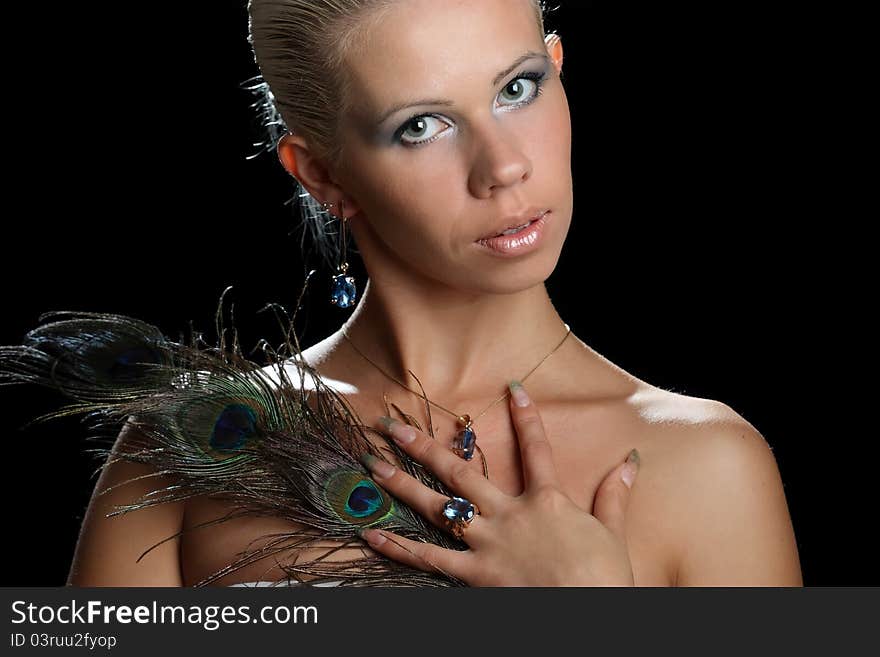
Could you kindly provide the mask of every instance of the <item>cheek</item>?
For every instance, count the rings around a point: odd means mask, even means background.
[[[535,166],[535,174],[540,180],[539,187],[547,192],[546,203],[557,204],[558,215],[570,219],[573,201],[573,185],[571,163],[571,118],[568,104],[564,92],[552,95],[552,103],[548,103],[547,113],[541,124],[541,134],[535,136],[537,146]]]
[[[541,145],[544,152],[547,156],[546,165],[557,173],[559,168],[570,169],[571,151],[571,120],[570,111],[564,91],[560,87],[560,93],[556,94],[549,98],[546,120],[542,124],[542,134],[536,137]]]
[[[441,199],[449,182],[448,163],[438,159],[439,149],[432,150],[430,145],[418,153],[407,153],[403,147],[385,146],[378,148],[365,147],[348,157],[348,167],[353,175],[346,175],[347,182],[369,216],[386,214],[405,215],[411,214],[421,206],[431,208],[435,203],[435,199]]]
[[[405,172],[397,168],[382,169],[377,167],[371,171],[369,178],[362,181],[366,194],[360,196],[363,211],[369,218],[369,223],[377,238],[393,251],[401,255],[412,254],[422,258],[426,248],[439,254],[446,250],[452,209],[445,201],[443,185],[432,179],[433,173],[427,178],[410,170]]]
[[[419,248],[442,242],[452,224],[452,218],[456,216],[456,202],[451,197],[450,191],[456,174],[451,171],[449,163],[438,164],[436,155],[432,158],[386,159],[374,158],[368,167],[361,169],[369,174],[360,177],[358,185],[361,189],[358,199],[363,199],[361,204],[376,232],[391,246],[398,250],[406,251],[414,245],[414,239],[418,238]]]

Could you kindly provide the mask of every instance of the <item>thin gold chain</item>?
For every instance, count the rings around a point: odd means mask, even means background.
[[[413,390],[388,373],[363,353],[357,347],[350,339],[344,327],[341,332],[345,338],[358,353],[388,378],[407,390],[428,402],[430,404],[446,412],[455,417],[463,423],[467,423],[466,417],[473,422],[484,414],[496,404],[511,395],[509,391],[491,403],[481,412],[474,418],[456,413],[428,399],[420,393]],[[571,332],[571,328],[566,324],[566,333],[562,340],[533,368],[524,376],[519,381],[523,382],[548,358],[559,349],[568,337]]]

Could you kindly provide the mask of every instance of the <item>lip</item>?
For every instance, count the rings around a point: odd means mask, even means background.
[[[539,218],[534,220],[527,226],[514,234],[488,238],[482,238],[474,243],[495,255],[507,257],[516,257],[536,250],[543,241],[542,238],[545,232],[546,226],[551,211],[546,211]]]
[[[482,236],[480,240],[490,239],[498,236],[506,230],[519,226],[538,219],[549,211],[548,209],[530,208],[525,211],[517,215],[508,217],[504,219],[500,227],[490,234]]]

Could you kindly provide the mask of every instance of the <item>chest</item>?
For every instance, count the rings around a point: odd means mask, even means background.
[[[639,448],[645,464],[656,447],[644,429],[608,409],[560,408],[542,408],[542,421],[552,448],[562,490],[587,513],[592,512],[597,490],[604,479],[625,457],[631,447]],[[269,544],[269,537],[298,529],[293,523],[275,518],[244,517],[217,523],[212,523],[231,510],[222,500],[198,498],[188,501],[184,522],[186,530],[181,541],[181,560],[185,585],[191,586],[237,559],[246,550],[259,549]],[[664,535],[661,516],[656,512],[662,489],[644,466],[631,493],[627,513],[627,544],[637,586],[671,586],[674,581],[674,561],[668,536]],[[522,465],[514,427],[506,408],[502,412],[475,423],[477,442],[486,459],[490,481],[509,496],[523,493]],[[289,551],[254,562],[213,582],[217,585],[259,580],[277,580],[285,575],[275,561],[288,562],[312,558],[332,547],[329,543],[320,550]],[[450,445],[457,428],[453,419],[434,416],[432,424],[436,440]],[[364,548],[342,548],[328,558],[335,560],[349,560],[364,554]],[[478,454],[471,462],[471,467],[483,470]],[[371,411],[364,410],[360,417],[371,417]]]

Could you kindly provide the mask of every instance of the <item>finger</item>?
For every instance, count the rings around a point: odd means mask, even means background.
[[[422,516],[441,529],[448,530],[448,526],[442,510],[449,498],[425,486],[422,482],[395,466],[366,452],[360,460],[370,471],[374,479],[390,494],[408,505]],[[480,524],[474,518],[467,530],[468,545],[475,545],[474,541],[479,541],[480,535]]]
[[[638,451],[634,448],[628,456],[627,460],[613,469],[600,485],[595,497],[593,515],[616,536],[626,544],[625,526],[626,522],[626,510],[630,499],[631,487],[638,469],[640,458]]]
[[[381,421],[393,439],[409,456],[426,467],[454,493],[478,505],[482,514],[491,514],[502,505],[507,496],[489,481],[475,463],[466,461],[452,452],[450,448],[411,426],[390,418],[385,418]]]
[[[416,541],[405,538],[387,530],[367,529],[358,532],[368,543],[372,549],[394,560],[428,572],[450,575],[466,582],[470,581],[473,568],[473,554],[470,550],[459,551],[442,548],[431,543]]]
[[[511,381],[509,385],[511,393],[511,412],[518,439],[523,467],[524,485],[526,490],[547,486],[559,486],[558,475],[553,458],[551,445],[547,439],[543,423],[536,407],[519,381]]]

